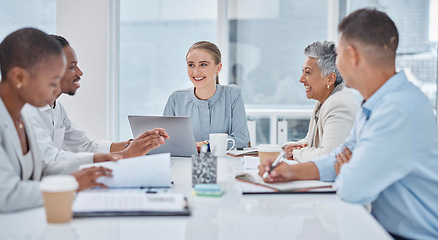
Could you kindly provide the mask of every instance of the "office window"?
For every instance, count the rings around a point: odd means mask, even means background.
[[[315,103],[306,99],[304,87],[299,81],[303,62],[305,58],[303,51],[306,46],[315,41],[327,39],[327,0],[297,1],[265,0],[261,1],[240,1],[234,0],[230,5],[230,71],[229,75],[230,83],[236,83],[241,86],[244,94],[244,100],[247,106],[262,107],[267,105],[271,107],[278,106],[306,105],[312,107]]]
[[[257,144],[266,143],[276,143],[281,140],[272,138],[278,135],[271,133],[277,129],[277,120],[287,120],[287,140],[301,139],[306,135],[311,111],[316,102],[306,98],[304,86],[299,81],[305,56],[303,52],[305,47],[315,41],[327,40],[328,33],[327,29],[328,1],[324,0],[296,1],[274,0],[243,1],[230,0],[229,27],[230,31],[229,42],[229,82],[238,84],[241,88],[249,119],[256,121]],[[289,111],[298,111],[307,110],[309,116],[302,118]],[[276,110],[282,114],[287,113],[285,117],[277,116]],[[266,109],[266,117],[259,116]]]
[[[56,0],[35,0],[31,1],[25,0],[15,0],[13,1],[0,1],[0,41],[2,41],[7,35],[16,30],[25,27],[34,27],[49,33],[55,33],[56,29]]]
[[[194,0],[120,0],[120,37],[119,120],[120,124],[119,135],[120,139],[130,138],[131,134],[127,118],[128,114],[161,115],[168,97],[173,91],[192,86],[186,74],[185,56],[188,48],[196,41],[205,40],[217,43],[219,39],[228,39],[225,49],[221,48],[226,57],[222,59],[228,70],[221,72],[221,84],[230,83],[240,85],[249,120],[255,121],[256,144],[271,143],[301,139],[306,135],[310,117],[316,101],[307,99],[303,85],[298,82],[305,57],[303,51],[306,46],[315,41],[336,38],[334,30],[338,24],[334,10],[347,14],[361,7],[375,7],[388,13],[394,20],[400,32],[400,42],[397,58],[397,70],[404,69],[412,82],[421,88],[436,108],[437,54],[437,17],[429,13],[437,11],[437,0],[404,1],[392,0],[341,0],[337,1],[317,0],[302,1],[286,0],[229,0],[224,2],[215,0],[198,1]],[[223,33],[217,29],[224,19],[228,22],[228,32]],[[226,36],[217,36],[218,32]],[[280,130],[288,134],[280,134]]]
[[[204,40],[216,42],[217,36],[217,0],[150,0],[146,1],[138,0],[120,0],[120,55],[119,104],[120,139],[126,139],[132,137],[127,117],[131,114],[150,115],[162,115],[168,96],[175,90],[192,87],[187,75],[185,59],[188,48],[196,41]]]
[[[400,41],[399,46],[397,51],[396,64],[397,71],[404,70],[409,80],[421,89],[430,100],[436,111],[437,91],[437,52],[438,30],[438,17],[435,15],[438,10],[438,0],[432,0],[402,1],[396,0],[351,0],[349,3],[349,13],[357,9],[366,7],[375,8],[388,14],[393,20],[398,28]]]

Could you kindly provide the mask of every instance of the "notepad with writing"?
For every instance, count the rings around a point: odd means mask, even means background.
[[[128,192],[108,191],[102,192],[88,191],[78,193],[73,206],[74,217],[96,217],[119,216],[167,216],[190,215],[190,211],[186,199],[182,194],[166,193],[158,193],[152,194],[139,191]]]
[[[336,189],[334,188],[332,183],[312,180],[307,180],[293,181],[281,183],[265,183],[262,178],[258,174],[258,170],[249,170],[245,172],[236,175],[236,179],[237,179],[243,194],[251,194],[274,193],[335,193]]]

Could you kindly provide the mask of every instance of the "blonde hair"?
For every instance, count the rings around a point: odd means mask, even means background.
[[[213,43],[206,41],[199,41],[195,43],[189,48],[189,49],[186,55],[186,59],[190,52],[196,49],[199,49],[204,50],[211,54],[214,60],[216,65],[219,65],[217,64],[221,63],[221,53],[218,47]],[[217,73],[216,78],[216,84],[219,84],[219,77]]]

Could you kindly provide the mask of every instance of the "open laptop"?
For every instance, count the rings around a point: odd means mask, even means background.
[[[185,157],[190,156],[193,154],[197,154],[196,144],[190,121],[189,117],[156,116],[139,116],[129,115],[128,117],[131,127],[132,132],[134,137],[137,137],[146,131],[156,128],[163,128],[169,134],[169,139],[165,140],[165,144],[158,147],[150,151],[149,154],[164,153],[169,153],[173,156],[178,156]]]

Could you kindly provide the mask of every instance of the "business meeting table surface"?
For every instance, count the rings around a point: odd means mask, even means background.
[[[193,196],[191,182],[191,158],[172,158],[171,174],[174,185],[172,191],[184,194],[188,197],[191,209],[191,216],[156,217],[150,216],[91,218],[74,218],[69,224],[47,224],[43,207],[30,210],[6,214],[0,214],[0,239],[4,240],[9,239],[59,239],[68,240],[109,239],[113,240],[126,239],[164,239],[211,240],[222,239],[226,240],[257,239],[319,239],[392,239],[387,233],[363,206],[345,203],[335,194],[277,194],[243,195],[234,178],[235,174],[243,171],[242,159],[228,156],[218,159],[218,181],[225,190],[225,194],[221,197],[209,197]]]

